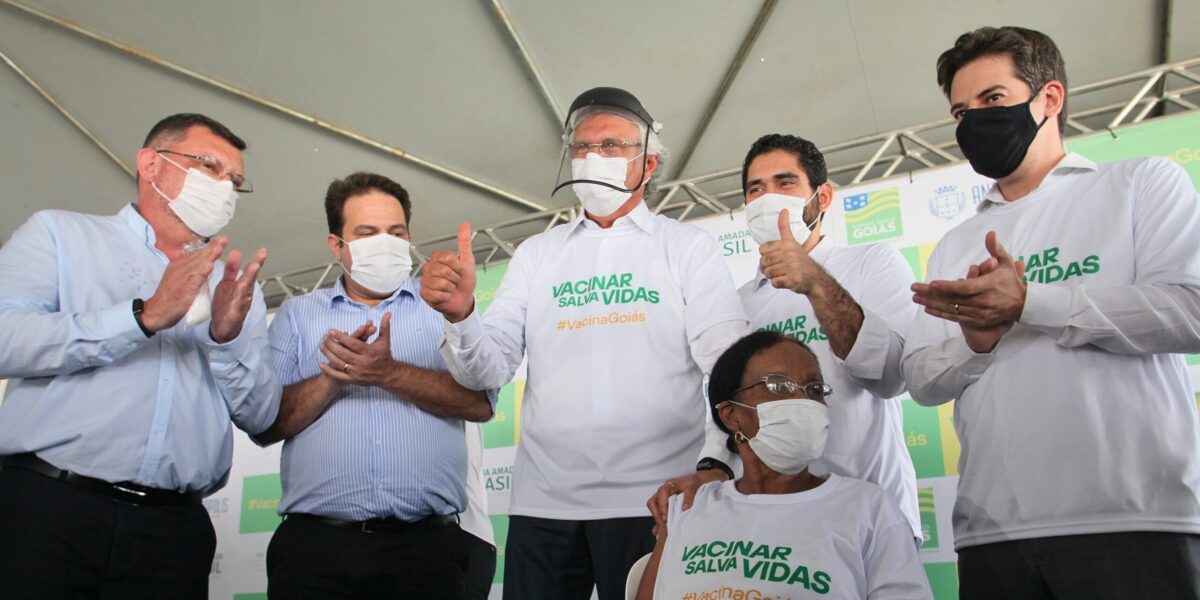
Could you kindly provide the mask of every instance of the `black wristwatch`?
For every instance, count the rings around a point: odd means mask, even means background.
[[[145,336],[148,338],[152,337],[156,333],[147,329],[142,320],[141,316],[144,310],[144,300],[139,298],[132,300],[132,311],[135,321]]]
[[[713,458],[705,457],[698,462],[696,468],[697,471],[701,471],[715,469],[720,469],[727,475],[730,480],[734,479],[734,475],[732,469],[723,462]]]

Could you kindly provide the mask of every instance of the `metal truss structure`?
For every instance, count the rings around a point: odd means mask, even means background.
[[[1065,125],[1065,136],[1070,137],[1104,131],[1119,137],[1121,128],[1141,123],[1154,115],[1169,116],[1200,110],[1200,57],[1167,64],[1070,89],[1067,100],[1075,107]],[[947,118],[858,138],[822,147],[834,186],[855,185],[923,169],[953,164],[962,161],[953,136],[955,121]],[[741,206],[740,166],[665,183],[646,201],[653,211],[681,220],[731,212]],[[579,205],[560,209],[543,211],[481,227],[473,231],[473,247],[478,264],[486,266],[510,260],[518,244],[529,237],[578,217]],[[269,305],[274,306],[293,295],[305,293],[333,283],[341,268],[334,262],[265,277],[261,282]],[[444,235],[412,244],[415,263],[422,266],[433,250],[455,248],[456,235]]]
[[[535,213],[477,228],[472,239],[477,263],[486,266],[509,260],[522,240],[578,217],[579,206],[549,210],[540,203],[379,140],[184,66],[112,37],[15,0],[0,0],[1,5],[107,47],[297,120],[437,174],[458,185],[470,187]],[[1121,127],[1139,123],[1147,119],[1200,110],[1200,57],[1159,66],[1070,89],[1068,94],[1072,117],[1067,121],[1065,135],[1072,136],[1107,130],[1116,137]],[[953,135],[954,120],[948,118],[858,138],[822,147],[834,186],[857,184],[961,161]],[[645,200],[654,212],[681,220],[731,212],[741,205],[740,168],[735,167],[711,173],[668,181]],[[682,173],[779,1],[765,0],[708,102],[697,127],[670,168]],[[268,306],[277,306],[287,298],[333,284],[340,268],[333,262],[266,276],[260,280]],[[480,0],[493,13],[546,106],[546,114],[561,128],[565,114],[500,0]],[[0,59],[130,177],[135,172],[77,118],[0,49]],[[412,251],[419,270],[433,250],[455,248],[455,235],[446,235],[413,244]],[[1171,15],[1170,0],[1164,3],[1160,60],[1166,61]]]

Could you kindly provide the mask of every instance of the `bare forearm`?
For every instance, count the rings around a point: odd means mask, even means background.
[[[486,392],[471,390],[459,385],[448,372],[428,370],[397,362],[392,371],[380,387],[417,405],[428,412],[441,416],[479,422],[485,421],[491,418],[493,411]]]
[[[276,421],[265,431],[255,437],[259,443],[266,445],[291,437],[301,432],[314,422],[325,410],[341,388],[341,384],[322,374],[284,388]]]
[[[822,270],[821,276],[808,295],[817,318],[825,332],[832,350],[837,357],[844,360],[855,344],[865,316],[860,306],[839,283]]]

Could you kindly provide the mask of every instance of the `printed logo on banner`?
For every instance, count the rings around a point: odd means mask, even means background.
[[[243,484],[242,506],[239,528],[239,533],[274,532],[281,520],[277,512],[281,496],[281,485],[279,473],[270,474],[244,477]]]
[[[502,584],[504,571],[506,541],[509,528],[509,517],[506,515],[491,515],[490,518],[492,524],[495,542],[496,542],[496,566],[493,584]]]
[[[939,544],[938,540],[937,517],[933,487],[918,488],[918,500],[923,542],[920,548],[923,551],[938,551]]]
[[[957,572],[957,564],[953,562],[944,562],[942,563],[927,563],[923,565],[934,597],[938,600],[957,600],[959,596],[959,584]]]
[[[906,398],[902,400],[903,428],[906,443],[915,468],[917,478],[941,477],[946,475],[939,415],[936,409],[921,406],[911,399]]]
[[[913,272],[916,281],[925,281],[926,278],[928,259],[937,244],[932,243],[913,246],[898,249],[908,263]]]
[[[903,227],[901,214],[899,188],[893,186],[870,192],[847,196],[843,199],[848,245],[858,245],[903,237]]]
[[[485,478],[485,490],[489,493],[498,493],[503,492],[507,493],[511,489],[512,483],[513,466],[509,465],[498,467],[484,468],[483,471]]]
[[[756,248],[752,248],[752,240],[748,229],[730,232],[719,235],[717,241],[721,248],[723,258],[729,258],[747,254],[756,253]]]
[[[967,196],[965,192],[959,190],[957,185],[947,185],[935,189],[934,195],[929,202],[929,209],[932,215],[940,219],[952,220],[961,214],[967,206]]]
[[[518,422],[525,381],[519,380],[506,385],[499,390],[494,416],[492,420],[482,424],[485,449],[515,446],[519,438]]]
[[[203,504],[212,519],[217,519],[222,515],[228,513],[229,509],[229,496],[213,496],[203,500]]]
[[[508,267],[508,263],[487,267],[476,267],[476,288],[473,295],[476,303],[476,308],[482,316],[494,299],[500,283]]]

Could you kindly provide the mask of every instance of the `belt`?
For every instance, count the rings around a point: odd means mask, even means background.
[[[130,482],[113,483],[58,468],[38,457],[33,453],[4,456],[1,464],[3,468],[18,468],[34,472],[66,483],[75,487],[95,492],[117,501],[139,506],[178,506],[194,504],[200,504],[202,499],[198,492],[181,492],[148,487]]]
[[[330,518],[304,513],[286,513],[284,519],[292,519],[318,522],[325,525],[368,533],[397,533],[434,528],[439,528],[458,523],[459,519],[458,514],[444,515],[432,515],[416,521],[406,521],[394,518],[373,519],[362,521],[349,521]]]

